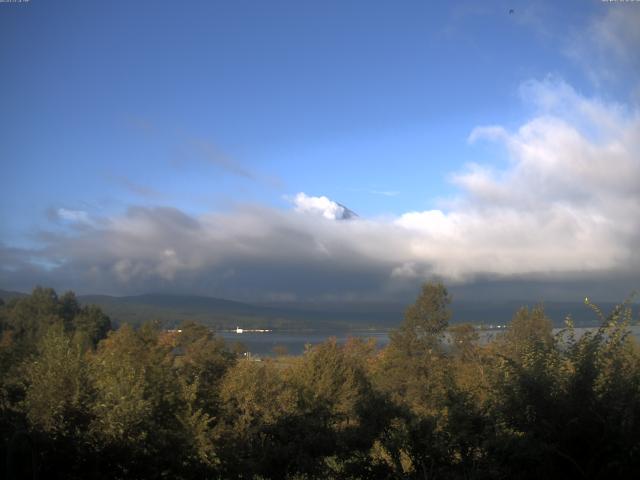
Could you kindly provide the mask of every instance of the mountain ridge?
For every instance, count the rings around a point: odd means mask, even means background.
[[[238,326],[246,328],[305,329],[323,330],[383,329],[394,328],[400,324],[407,305],[396,302],[285,302],[251,303],[206,296],[162,293],[148,293],[139,295],[119,296],[95,294],[77,295],[80,304],[97,304],[111,317],[115,324],[129,323],[136,325],[156,320],[169,329],[187,320],[192,320],[217,329],[228,329]],[[533,307],[541,302],[508,300],[502,301],[456,301],[451,304],[452,315],[451,324],[466,323],[502,325],[507,324],[518,309],[524,306]],[[567,315],[571,315],[577,325],[595,325],[598,321],[594,312],[582,302],[543,302],[547,316],[552,319],[555,326],[562,326]],[[0,297],[5,301],[29,295],[21,292],[0,290]],[[611,302],[594,302],[607,314],[616,305]],[[633,305],[636,319],[638,307],[637,303]]]

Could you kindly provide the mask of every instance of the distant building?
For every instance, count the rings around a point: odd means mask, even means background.
[[[268,333],[272,331],[273,330],[267,329],[245,329],[238,327],[235,329],[235,333],[239,334],[244,333]]]

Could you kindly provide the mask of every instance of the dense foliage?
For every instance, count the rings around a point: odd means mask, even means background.
[[[353,339],[342,346],[330,340],[294,358],[282,355],[259,362],[241,357],[206,327],[186,322],[180,332],[166,331],[151,323],[137,329],[125,326],[113,331],[109,320],[98,307],[80,306],[72,292],[59,296],[52,289],[36,288],[30,296],[0,303],[0,457],[6,478],[136,479],[237,478],[247,479],[272,478],[398,479],[405,478],[634,478],[640,470],[640,350],[627,328],[632,319],[631,308],[624,304],[606,316],[593,306],[602,327],[579,337],[571,325],[555,336],[542,308],[518,310],[507,332],[487,344],[479,343],[476,329],[468,325],[448,326],[450,298],[444,285],[428,282],[384,350],[370,342]]]

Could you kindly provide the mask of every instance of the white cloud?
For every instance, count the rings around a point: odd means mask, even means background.
[[[499,172],[478,164],[470,164],[467,171],[454,175],[454,181],[462,188],[462,194],[450,212],[430,211],[405,214],[396,223],[425,234],[415,249],[416,255],[435,266],[437,272],[445,275],[460,276],[481,272],[508,274],[560,271],[586,271],[629,267],[638,268],[638,256],[633,246],[640,238],[640,121],[638,112],[626,110],[619,105],[582,97],[564,82],[548,80],[542,82],[528,82],[522,89],[524,95],[538,106],[540,114],[512,133],[496,126],[475,129],[470,138],[475,141],[481,138],[501,142],[509,152],[511,164]],[[568,120],[575,117],[581,120],[575,123]]]
[[[315,214],[331,220],[339,219],[343,218],[345,211],[344,207],[324,196],[316,197],[307,195],[301,192],[297,194],[293,200],[296,212]]]

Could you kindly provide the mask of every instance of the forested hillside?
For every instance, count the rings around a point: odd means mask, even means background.
[[[444,285],[428,282],[406,312],[403,323],[392,334],[389,346],[379,350],[373,343],[355,339],[341,346],[332,340],[311,348],[299,357],[281,356],[260,361],[243,358],[207,328],[192,322],[183,322],[181,333],[165,330],[150,322],[136,329],[126,325],[114,330],[108,317],[96,306],[80,305],[75,295],[37,287],[30,296],[14,298],[0,304],[0,458],[7,478],[135,479],[270,478],[398,479],[403,478],[635,478],[640,468],[640,347],[626,329],[633,319],[628,304],[606,313],[591,305],[600,328],[577,339],[570,320],[562,334],[555,335],[542,307],[516,310],[508,330],[489,344],[481,345],[471,325],[450,325],[450,297]],[[448,331],[454,336],[453,348],[444,349],[440,338]]]

